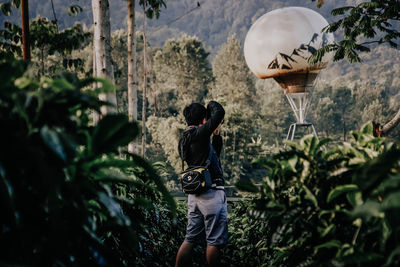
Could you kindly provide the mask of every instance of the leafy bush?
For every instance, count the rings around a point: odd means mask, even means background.
[[[245,246],[241,247],[240,239],[232,240],[239,249],[251,250],[245,253],[259,258],[263,266],[348,266],[366,264],[373,264],[377,266],[397,266],[400,262],[399,251],[400,215],[400,151],[397,146],[381,138],[373,138],[372,133],[372,125],[368,124],[360,131],[352,133],[353,141],[330,149],[326,147],[328,139],[319,140],[312,136],[305,137],[298,143],[289,143],[291,149],[278,153],[271,159],[262,158],[256,161],[265,166],[270,173],[263,181],[260,189],[248,182],[242,181],[239,185],[257,193],[257,197],[254,201],[254,207],[250,213],[251,217],[258,222],[246,223],[246,227],[241,226],[243,232],[250,231],[246,235],[253,250]],[[261,223],[266,227],[258,228]],[[245,221],[251,219],[241,217]]]
[[[181,202],[178,206],[176,217],[174,217],[170,210],[165,207],[165,205],[154,205],[153,209],[145,212],[144,217],[147,226],[145,231],[141,233],[140,237],[143,248],[139,257],[138,265],[143,266],[174,266],[176,254],[180,246],[184,239],[185,232],[187,221],[186,212],[187,214],[187,208],[186,204]]]
[[[0,217],[0,264],[45,266],[50,265],[70,266],[109,265],[131,265],[140,264],[142,253],[145,249],[142,233],[150,234],[146,227],[147,219],[141,214],[155,212],[152,201],[166,209],[165,200],[171,209],[167,213],[170,218],[174,217],[175,203],[164,186],[162,181],[148,162],[136,155],[129,155],[133,160],[123,160],[118,157],[118,147],[127,145],[138,133],[138,125],[129,122],[127,116],[118,114],[105,116],[95,127],[89,124],[90,111],[99,111],[100,106],[108,104],[98,100],[97,92],[112,90],[113,86],[105,80],[90,78],[79,80],[75,75],[67,74],[52,78],[41,77],[40,81],[24,77],[25,66],[22,62],[0,60],[0,122],[1,126],[0,151],[0,205],[2,213]],[[83,89],[94,82],[100,82],[103,87],[96,91]],[[162,202],[158,192],[162,193]]]
[[[229,216],[228,233],[229,231],[229,242],[225,248],[224,246],[221,262],[223,266],[261,266],[263,261],[263,257],[265,249],[264,247],[265,241],[260,238],[267,232],[267,226],[265,222],[260,221],[253,217],[248,215],[248,210],[254,208],[254,204],[250,201],[242,201],[244,202],[239,202],[233,206]]]

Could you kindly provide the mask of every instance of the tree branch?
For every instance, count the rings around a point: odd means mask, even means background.
[[[400,108],[394,118],[387,123],[382,127],[382,133],[385,134],[389,133],[392,130],[399,124],[400,120]]]

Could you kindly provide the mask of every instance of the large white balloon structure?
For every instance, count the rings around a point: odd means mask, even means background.
[[[315,64],[310,64],[308,60],[318,49],[327,44],[333,43],[334,39],[333,34],[322,32],[322,29],[329,24],[320,14],[310,9],[301,7],[287,7],[268,12],[258,19],[251,27],[247,34],[244,45],[244,53],[247,64],[252,72],[261,79],[274,78],[284,90],[285,94],[296,117],[296,123],[290,125],[286,140],[291,134],[291,140],[293,140],[297,126],[311,126],[314,134],[318,136],[312,123],[306,121],[307,108],[309,103],[308,95],[319,72],[327,66],[332,57],[331,53],[325,54],[321,61]]]

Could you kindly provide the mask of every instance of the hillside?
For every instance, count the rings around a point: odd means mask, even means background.
[[[161,46],[170,38],[178,38],[184,33],[197,36],[203,41],[206,51],[210,53],[209,59],[210,63],[230,35],[236,35],[243,45],[246,34],[252,23],[263,14],[271,10],[287,6],[302,6],[310,8],[320,13],[329,21],[333,21],[330,11],[338,5],[337,1],[326,1],[322,8],[317,8],[316,3],[309,0],[226,0],[222,1],[202,0],[198,1],[188,0],[168,0],[166,9],[162,9],[159,19],[147,20],[147,31],[152,47]],[[379,53],[374,53],[364,56],[366,64],[350,64],[346,61],[332,63],[327,70],[321,73],[322,79],[333,80],[346,74],[359,72],[368,73],[367,69],[377,65],[398,65],[398,51],[382,47]],[[68,1],[58,0],[53,0],[56,14],[61,29],[72,25],[77,22],[81,23],[90,28],[92,24],[91,0],[72,0]],[[126,28],[126,15],[127,9],[125,0],[110,0],[111,23],[113,31]],[[39,15],[54,19],[52,8],[50,0],[30,0],[30,17],[34,18]],[[6,17],[1,13],[0,18],[0,26],[6,19],[18,24],[20,19],[19,10],[15,10],[10,17]],[[70,17],[67,13],[67,8],[73,4],[82,6],[82,12],[76,17]],[[142,14],[137,1],[136,22],[137,30],[142,31]],[[354,3],[354,0],[341,1],[340,5],[348,5]],[[362,78],[347,75],[347,79]],[[362,77],[366,79],[372,79],[368,74]],[[197,1],[201,5],[198,8]]]
[[[162,10],[160,18],[148,21],[148,32],[150,35],[150,41],[153,46],[161,46],[167,39],[180,36],[185,33],[199,37],[205,44],[206,49],[210,52],[212,57],[216,54],[219,48],[227,39],[231,35],[236,34],[239,40],[243,41],[248,30],[253,22],[263,14],[271,10],[287,6],[302,6],[311,8],[317,11],[330,21],[331,19],[329,13],[334,6],[333,1],[329,1],[320,9],[316,8],[316,3],[309,0],[252,0],[248,1],[234,0],[219,1],[205,0],[198,1],[201,7],[197,7],[197,1],[189,0],[171,0],[167,2],[167,8]],[[92,23],[91,4],[91,0],[72,0],[68,1],[58,0],[54,0],[55,12],[61,28],[69,27],[78,21],[85,24],[89,29]],[[125,0],[111,0],[110,3],[112,30],[127,28],[125,22],[127,9]],[[30,18],[34,18],[39,15],[54,19],[54,17],[50,0],[30,0]],[[83,9],[81,13],[76,17],[70,17],[67,13],[68,6],[72,4],[80,5]],[[9,18],[2,15],[0,17],[0,26],[8,19],[15,23],[19,23],[19,11],[15,10]],[[142,21],[141,12],[137,3],[137,26],[141,30]]]

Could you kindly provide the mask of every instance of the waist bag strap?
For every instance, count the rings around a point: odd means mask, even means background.
[[[208,167],[210,164],[211,163],[212,151],[213,150],[212,145],[213,144],[209,143],[209,150],[208,159],[207,157],[205,168],[209,168]],[[184,156],[183,151],[183,145],[181,145],[181,152],[182,158],[181,156],[182,162],[182,171],[184,171],[184,161],[183,154]]]

